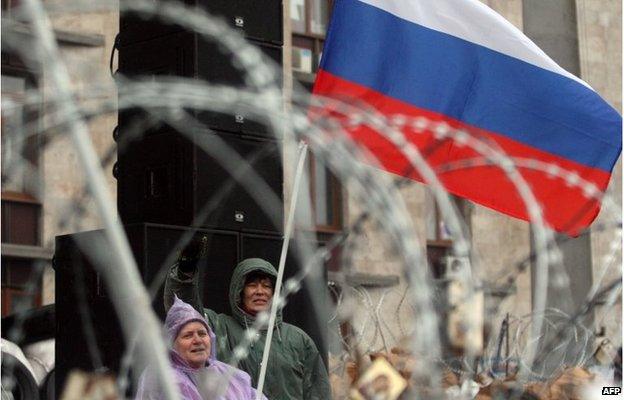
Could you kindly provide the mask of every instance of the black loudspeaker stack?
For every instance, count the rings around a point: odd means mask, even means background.
[[[146,222],[228,229],[247,232],[279,234],[282,230],[282,211],[268,216],[261,203],[269,199],[261,199],[246,186],[235,182],[235,176],[244,174],[245,162],[226,165],[207,150],[218,149],[217,144],[228,146],[250,165],[281,202],[283,189],[283,176],[281,160],[282,146],[275,133],[261,117],[235,108],[229,113],[184,108],[184,118],[172,122],[165,109],[156,116],[157,110],[128,109],[120,112],[116,138],[119,144],[116,174],[118,181],[118,209],[124,223]],[[232,55],[216,42],[177,26],[130,15],[121,19],[119,41],[119,72],[126,78],[147,79],[174,76],[237,88],[244,88],[243,72],[236,66]],[[257,48],[279,67],[282,63],[282,2],[278,0],[205,0],[186,3],[191,7],[198,7],[220,17],[244,36],[249,44]],[[198,213],[221,191],[218,209],[198,221]],[[135,127],[154,117],[162,118],[143,132],[142,138],[131,140]]]
[[[162,115],[157,110],[125,109],[119,112],[119,124],[113,135],[119,146],[115,175],[118,181],[118,209],[141,275],[147,286],[154,287],[153,307],[163,319],[162,284],[172,256],[181,250],[178,240],[188,231],[209,237],[210,249],[200,269],[201,294],[205,305],[219,312],[229,313],[228,290],[232,268],[245,257],[263,257],[277,266],[282,242],[283,222],[283,169],[281,160],[282,142],[269,128],[266,121],[237,109],[226,112],[185,109],[186,119],[144,123]],[[56,237],[56,246],[56,377],[57,393],[63,389],[68,373],[73,369],[92,370],[103,367],[117,374],[125,349],[123,335],[110,298],[87,250],[110,251],[101,230]],[[125,77],[149,80],[153,77],[168,76],[202,80],[242,88],[242,72],[234,64],[231,56],[215,43],[181,27],[136,15],[124,15],[120,18],[119,53],[119,73]],[[240,31],[248,43],[259,49],[280,66],[282,62],[282,0],[186,0],[186,4],[220,16],[233,28]],[[323,333],[309,311],[311,306],[309,293],[305,288],[290,300],[284,311],[284,320],[300,327],[310,334],[324,355]],[[268,211],[265,203],[270,201],[236,179],[247,174],[249,166],[274,194]],[[224,162],[223,153],[216,150],[224,146],[246,162]],[[287,263],[286,278],[299,270],[292,253]],[[137,126],[141,127],[141,136],[132,137]],[[135,377],[142,371],[133,371]]]

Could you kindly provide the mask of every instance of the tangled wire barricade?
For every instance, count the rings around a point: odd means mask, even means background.
[[[287,142],[307,141],[316,160],[331,170],[363,211],[323,247],[317,248],[298,234],[295,239],[301,271],[286,281],[278,303],[280,307],[331,259],[335,249],[342,247],[340,269],[326,294],[314,293],[316,303],[334,304],[328,321],[318,309],[313,312],[319,326],[327,326],[332,350],[329,369],[333,386],[350,385],[365,366],[366,357],[375,354],[410,354],[401,367],[415,397],[444,396],[442,380],[447,368],[462,376],[499,375],[503,364],[508,375],[510,366],[520,382],[549,379],[553,373],[550,364],[585,365],[592,358],[595,335],[580,320],[599,304],[608,308],[620,300],[620,281],[604,282],[608,271],[621,263],[621,209],[617,203],[572,171],[542,161],[509,157],[494,143],[440,121],[396,115],[388,118],[364,106],[310,95],[295,82],[286,113],[281,85],[282,71],[222,20],[179,3],[141,0],[120,2],[119,11],[178,25],[220,45],[243,76],[246,87],[227,87],[200,80],[161,76],[133,77],[115,73],[115,80],[74,91],[40,1],[30,0],[14,12],[28,22],[33,34],[31,39],[3,34],[3,44],[29,62],[40,64],[58,94],[51,99],[40,87],[27,91],[23,98],[2,100],[3,116],[44,103],[44,113],[3,131],[3,146],[11,142],[11,164],[3,164],[2,183],[7,186],[24,174],[35,178],[37,169],[22,154],[31,137],[41,138],[39,152],[70,134],[86,175],[84,189],[72,199],[52,205],[64,216],[58,223],[60,232],[81,231],[81,220],[94,201],[109,240],[97,249],[90,243],[79,243],[82,252],[97,260],[112,256],[117,262],[94,263],[109,288],[124,329],[127,348],[117,380],[120,395],[128,392],[130,371],[140,372],[146,364],[159,365],[167,398],[177,398],[167,372],[162,333],[149,306],[178,255],[196,233],[188,229],[171,250],[148,289],[141,285],[125,236],[117,219],[104,176],[115,157],[152,127],[166,124],[232,173],[232,179],[221,186],[196,213],[190,226],[201,227],[236,184],[245,188],[274,223],[280,222],[281,199],[253,169],[253,159],[245,159],[220,138],[196,135],[198,128],[207,130],[193,111],[227,112],[235,108],[269,124],[273,133]],[[450,361],[448,343],[440,339],[441,326],[456,306],[443,303],[445,282],[433,279],[420,232],[399,189],[414,184],[407,180],[397,181],[371,167],[379,164],[373,155],[351,140],[348,130],[361,126],[370,128],[395,145],[412,169],[428,184],[450,234],[453,255],[466,265],[468,273],[456,275],[465,290],[458,302],[467,301],[491,283],[501,280],[510,286],[533,263],[533,313],[505,318],[505,332],[493,325],[483,353],[468,351]],[[462,217],[439,179],[443,173],[482,167],[498,167],[513,184],[529,215],[532,226],[532,253],[514,265],[501,265],[499,274],[488,278]],[[559,247],[560,241],[545,224],[539,202],[522,175],[526,171],[535,171],[579,190],[588,199],[602,200],[602,220],[609,222],[593,229],[611,233],[609,251],[599,263],[598,279],[574,316],[547,307],[548,282],[555,282],[556,290],[569,290],[570,282]],[[362,240],[366,229],[379,231],[400,270],[399,283],[382,290],[348,282],[357,269],[352,244]],[[98,117],[141,108],[145,117],[133,120],[101,158],[96,155],[88,134],[88,122]],[[439,143],[450,141],[456,146],[472,148],[480,157],[432,167],[427,158],[435,149],[418,149],[407,137],[431,133]],[[58,13],[116,10],[116,3],[45,3],[52,17]],[[233,351],[232,366],[246,358],[259,330],[266,325],[269,316],[263,312]],[[98,368],[103,365],[88,312],[80,303],[79,310],[93,365]],[[43,196],[36,179],[28,179],[27,191],[36,197]],[[75,290],[78,298],[86,298],[78,273]],[[332,110],[311,121],[309,109]],[[486,323],[502,320],[496,304]],[[18,324],[8,338],[19,342],[21,331]],[[298,221],[308,220],[307,210],[298,207]],[[40,278],[43,267],[30,278],[33,286]],[[336,398],[349,395],[334,389]],[[502,355],[503,334],[507,351]],[[228,376],[216,384],[227,385]],[[28,56],[33,48],[38,58]]]

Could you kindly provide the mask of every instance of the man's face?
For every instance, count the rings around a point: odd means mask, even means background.
[[[178,335],[174,343],[174,348],[179,355],[193,368],[200,368],[204,366],[209,357],[211,349],[211,344],[210,337],[205,327],[201,322],[193,321],[183,326]]]
[[[253,316],[262,311],[268,310],[273,294],[273,286],[272,281],[269,277],[257,276],[247,280],[243,289],[242,298],[242,307],[244,311]]]

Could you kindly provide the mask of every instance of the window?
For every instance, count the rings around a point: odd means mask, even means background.
[[[36,198],[38,189],[39,141],[38,127],[39,103],[26,103],[28,92],[37,87],[36,75],[27,69],[15,55],[3,52],[1,83],[2,99],[1,122],[1,169],[2,183],[1,202],[2,268],[1,292],[2,308],[2,316],[40,306],[41,302],[42,274],[44,263],[37,254],[41,252],[41,204]],[[7,2],[3,1],[2,8],[14,6],[15,1]]]
[[[303,74],[294,75],[303,86],[311,92],[314,75],[318,68],[326,31],[328,26],[333,0],[292,0],[290,4],[290,12],[292,32],[292,70]],[[326,166],[309,153],[308,158],[308,169],[312,211],[313,228],[318,234],[320,240],[326,239],[334,233],[341,231],[343,224],[343,211],[342,188],[339,181]]]
[[[308,152],[307,159],[307,167],[309,183],[309,188],[312,213],[311,217],[314,225],[313,229],[319,232],[332,233],[341,231],[343,226],[343,199],[342,186],[338,178],[333,174],[329,168],[318,159],[310,152]],[[311,84],[307,83],[302,84],[311,92]]]
[[[291,15],[293,34],[293,71],[304,72],[304,76],[296,75],[302,86],[306,88],[311,92],[313,79],[324,42],[324,35],[329,19],[329,14],[331,3],[327,0],[293,0],[291,4]],[[308,158],[308,169],[314,228],[317,232],[330,233],[342,231],[343,223],[343,210],[342,187],[339,181],[326,166],[309,153]]]
[[[31,74],[23,69],[3,65],[1,81],[2,86],[1,137],[2,165],[2,191],[1,195],[2,225],[2,242],[22,245],[39,246],[39,233],[40,203],[35,199],[38,176],[38,149],[37,134],[29,134],[27,130],[28,124],[36,123],[37,119],[36,107],[30,107],[24,106],[24,100],[28,90],[35,87],[35,81]]]
[[[8,10],[15,7],[19,5],[19,0],[2,0],[2,9],[3,11]]]
[[[323,47],[325,36],[329,21],[332,1],[328,0],[293,0],[290,7],[292,34],[292,64],[295,71],[306,73],[313,73],[317,71]]]
[[[1,76],[2,94],[1,132],[2,162],[2,192],[13,192],[22,193],[33,192],[32,188],[36,187],[37,181],[38,150],[37,135],[29,135],[27,131],[27,125],[36,122],[36,107],[24,106],[24,101],[27,91],[35,87],[34,77],[22,70],[2,66],[3,71]]]
[[[293,32],[305,33],[307,25],[306,0],[292,0],[290,3],[290,12],[292,28]]]
[[[2,16],[3,20],[10,19],[20,22],[24,23],[28,23],[28,17],[23,15],[23,13],[15,13],[14,10],[18,8],[21,4],[23,0],[2,0],[1,5],[2,12]]]
[[[31,197],[27,195],[16,193],[3,193],[1,204],[1,214],[2,222],[1,226],[2,242],[21,245],[35,246],[39,245],[40,239],[39,221],[40,217],[41,205]]]
[[[11,10],[11,9],[16,7],[19,6],[20,2],[19,0],[2,0],[1,7],[3,12],[5,12]],[[5,16],[6,18],[6,13]]]
[[[313,69],[313,59],[312,50],[305,48],[293,46],[292,59],[292,67],[294,71],[305,73],[312,73]]]
[[[339,181],[326,166],[310,154],[308,164],[310,183],[310,193],[312,201],[312,215],[317,231],[334,232],[340,231],[342,227],[342,188]]]
[[[444,219],[438,204],[431,190],[427,188],[425,201],[426,213],[425,219],[427,242],[427,256],[432,269],[433,276],[438,279],[443,277],[446,269],[446,258],[450,253],[453,244],[452,239],[447,223]],[[452,195],[450,195],[450,199],[458,210],[460,217],[465,217],[467,213],[466,209],[469,203],[465,200]]]
[[[331,5],[329,0],[292,0],[290,9],[291,13],[291,18],[292,30],[294,34],[323,37],[326,32],[328,24]]]
[[[428,242],[437,242],[441,244],[446,242],[450,245],[451,236],[446,223],[443,218],[438,204],[431,190],[427,189],[425,203],[426,201],[426,233]]]
[[[324,36],[326,32],[328,26],[330,5],[328,0],[313,0],[308,2],[310,6],[311,10],[311,14],[309,22],[309,29],[312,34],[320,35]]]
[[[1,282],[2,298],[2,317],[6,316],[16,312],[27,310],[41,305],[41,273],[43,265],[39,262],[26,259],[21,259],[6,257],[2,257],[2,278]]]

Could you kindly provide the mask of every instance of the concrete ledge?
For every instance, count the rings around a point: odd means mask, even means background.
[[[496,286],[492,285],[484,284],[483,290],[485,295],[492,297],[505,298],[509,296],[513,295],[517,293],[517,288],[514,282],[510,284],[505,284]]]
[[[3,243],[1,245],[1,253],[2,257],[26,258],[27,259],[52,260],[54,254],[53,250],[37,246],[23,245]]]
[[[378,288],[395,286],[399,284],[400,281],[399,276],[391,274],[384,275],[380,274],[359,273],[355,273],[344,276],[342,273],[330,272],[328,274],[328,280],[331,282],[338,283],[343,281],[350,286],[360,286]]]
[[[312,73],[308,73],[299,71],[293,71],[293,78],[303,83],[313,84],[315,80],[316,74]]]
[[[92,34],[78,33],[66,31],[58,30],[53,30],[59,43],[70,45],[78,46],[91,47],[103,47],[105,44],[105,39],[103,35],[97,34]]]
[[[98,34],[91,34],[79,33],[55,29],[54,32],[58,42],[61,44],[88,47],[101,47],[105,45],[105,36]],[[32,34],[30,28],[27,24],[6,18],[1,18],[2,31],[2,35],[19,34],[31,36]]]

